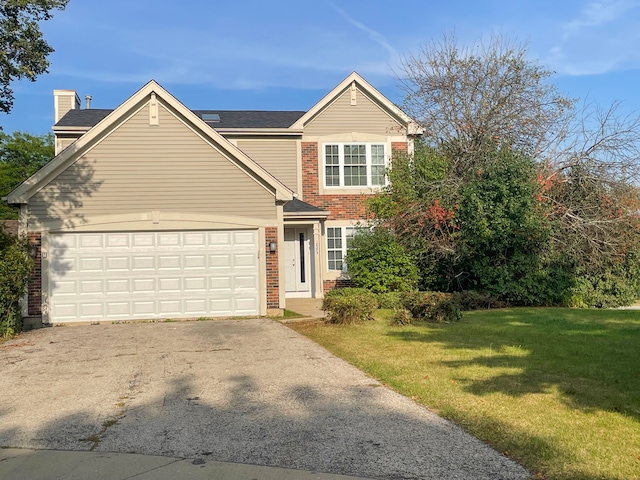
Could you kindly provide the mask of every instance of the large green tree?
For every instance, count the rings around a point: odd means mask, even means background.
[[[633,281],[640,237],[637,184],[640,154],[640,123],[637,118],[618,116],[618,104],[604,110],[577,107],[577,102],[561,94],[550,81],[551,72],[530,59],[526,47],[500,36],[461,47],[453,36],[445,36],[442,40],[426,44],[417,55],[406,57],[399,73],[406,95],[405,110],[423,125],[425,133],[412,157],[398,156],[392,160],[389,186],[369,204],[380,224],[389,227],[413,257],[421,272],[421,287],[452,290],[478,288],[512,302],[525,304],[556,303],[603,306],[627,302],[638,292],[638,283]]]
[[[54,141],[53,134],[35,135],[17,131],[10,135],[0,132],[0,197],[4,197],[22,182],[47,163],[54,155]],[[4,202],[0,202],[0,219],[17,219],[17,211]]]
[[[69,0],[0,0],[0,112],[8,113],[12,109],[14,97],[11,82],[15,80],[27,79],[34,82],[38,76],[48,71],[49,63],[47,58],[54,50],[44,39],[38,22],[49,20],[52,16],[52,10],[64,10]]]

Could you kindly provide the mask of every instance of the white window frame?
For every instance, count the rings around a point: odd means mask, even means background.
[[[352,239],[357,230],[362,227],[339,225],[334,226],[327,226],[326,239],[327,263],[327,270],[330,272],[340,272],[347,273],[346,255]],[[339,252],[342,254],[340,259],[341,263],[340,269],[331,268],[331,261],[335,262],[337,259],[330,259],[330,252]],[[338,237],[334,236],[330,236],[330,228],[335,234],[335,229],[340,229],[340,247],[330,248],[330,241],[338,240]]]
[[[387,185],[388,181],[386,174],[386,170],[388,165],[387,152],[387,145],[383,142],[362,142],[353,141],[349,142],[327,142],[322,145],[323,168],[323,188],[329,190],[342,188],[346,189],[379,188]],[[365,152],[366,185],[345,185],[345,168],[351,165],[345,165],[345,146],[365,146]],[[328,185],[327,167],[338,167],[338,185]],[[381,167],[384,171],[384,181],[380,184],[373,184],[373,167]],[[338,163],[327,164],[327,147],[337,147]],[[373,164],[373,153],[374,148],[382,148],[383,163],[379,163]]]

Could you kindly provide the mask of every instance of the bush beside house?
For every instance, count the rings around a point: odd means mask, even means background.
[[[33,266],[33,259],[30,257],[27,240],[10,235],[3,230],[0,230],[0,338],[12,337],[22,331],[22,313],[21,300],[24,294],[28,279],[31,275]]]

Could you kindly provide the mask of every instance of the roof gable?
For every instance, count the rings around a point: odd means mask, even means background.
[[[231,160],[235,162],[258,182],[273,192],[277,200],[287,201],[293,198],[292,191],[265,170],[235,146],[211,128],[197,115],[188,109],[180,102],[156,82],[152,80],[135,93],[117,108],[106,115],[92,128],[75,142],[72,148],[66,149],[41,169],[15,189],[7,197],[8,203],[13,204],[25,203],[40,189],[55,178],[85,152],[125,121],[128,116],[142,106],[159,98],[176,112],[185,123],[213,146],[222,152]],[[101,109],[101,113],[107,112]]]
[[[348,89],[353,83],[368,95],[367,96],[371,99],[387,113],[398,120],[406,126],[409,134],[419,134],[423,132],[420,126],[365,80],[357,72],[353,72],[317,103],[291,126],[292,129],[302,129]]]

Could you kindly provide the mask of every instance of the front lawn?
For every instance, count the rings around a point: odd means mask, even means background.
[[[396,390],[459,424],[469,432],[520,463],[543,479],[640,479],[640,311],[550,309],[516,309],[468,312],[459,323],[440,325],[430,324],[396,327],[389,326],[390,311],[379,310],[376,321],[361,325],[288,324],[292,327]]]

